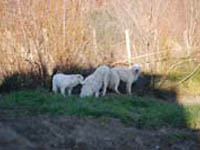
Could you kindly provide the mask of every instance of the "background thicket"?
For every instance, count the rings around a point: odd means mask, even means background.
[[[54,1],[46,0],[0,0],[0,79],[5,88],[9,89],[21,87],[34,87],[40,85],[48,85],[49,81],[54,69],[61,71],[76,72],[80,72],[84,69],[94,68],[101,64],[107,64],[113,66],[127,66],[126,44],[125,37],[125,31],[127,28],[130,34],[130,38],[132,57],[132,63],[142,63],[145,72],[152,74],[160,74],[165,76],[155,85],[161,87],[169,87],[177,85],[185,92],[196,94],[200,93],[197,89],[200,85],[199,69],[200,51],[200,0],[139,0],[108,0],[58,0]]]

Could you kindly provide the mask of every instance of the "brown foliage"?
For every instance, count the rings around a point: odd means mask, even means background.
[[[139,62],[144,64],[146,71],[153,71],[161,74],[170,68],[170,66],[187,56],[196,62],[199,57],[200,31],[199,30],[200,21],[198,19],[200,16],[199,8],[200,4],[199,0],[180,0],[176,1],[170,0],[165,1],[159,0],[143,0],[139,1],[133,0],[114,0],[106,1],[102,0],[98,1],[86,0],[58,0],[54,1],[46,0],[0,0],[0,16],[1,20],[0,25],[0,77],[1,81],[5,77],[17,73],[22,73],[37,72],[45,81],[45,76],[51,76],[55,67],[59,66],[69,69],[75,66],[82,68],[96,67],[101,64],[116,64],[121,61],[123,65],[127,58],[125,51],[125,37],[124,33],[125,29],[129,29],[131,41],[132,57],[133,62]]]

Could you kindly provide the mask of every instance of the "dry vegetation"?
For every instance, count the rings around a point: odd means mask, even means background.
[[[32,142],[39,147],[53,149],[60,146],[63,148],[74,149],[122,149],[198,149],[200,138],[199,132],[200,126],[200,104],[192,104],[195,93],[199,102],[200,87],[200,0],[0,0],[0,112],[1,116],[0,123],[1,128],[0,133],[4,126],[9,127],[18,134]],[[176,103],[170,104],[147,96],[123,95],[110,95],[96,99],[91,97],[82,100],[77,96],[65,97],[47,92],[46,88],[50,82],[50,78],[56,68],[59,71],[88,74],[88,70],[102,64],[113,66],[128,66],[126,47],[125,29],[129,31],[130,36],[131,58],[132,63],[141,63],[147,76],[152,78],[153,84],[158,92],[156,96],[171,101],[178,100],[175,85],[183,93],[192,94],[191,99],[187,97],[190,105],[184,105]],[[12,150],[17,143],[7,132],[3,132],[6,136],[1,136],[0,147],[12,146]],[[118,121],[120,120],[131,126],[127,128]],[[25,90],[13,91],[19,88],[25,88]],[[5,91],[11,91],[11,93],[1,94]],[[7,137],[13,141],[5,142]],[[162,75],[158,80],[153,77]],[[16,136],[19,141],[24,139]],[[27,90],[27,88],[34,88],[34,90]],[[38,85],[40,89],[35,90]],[[111,117],[115,117],[110,122]],[[100,116],[99,120],[95,119]],[[86,148],[82,148],[85,144]]]
[[[104,0],[58,0],[54,1],[46,0],[0,0],[0,57],[0,75],[1,81],[7,77],[19,73],[27,74],[32,73],[39,75],[39,80],[46,81],[46,76],[51,76],[55,67],[61,67],[65,69],[69,69],[75,66],[78,68],[86,68],[95,67],[100,64],[119,65],[127,65],[126,47],[124,30],[128,29],[130,33],[132,57],[132,62],[139,62],[143,64],[146,72],[168,75],[182,85],[182,81],[189,79],[198,72],[200,55],[199,51],[200,47],[200,0],[165,0],[167,1],[159,0],[112,0],[108,1]],[[194,82],[189,82],[186,86],[200,86]],[[19,84],[25,84],[26,81],[20,79]],[[164,79],[160,84],[166,83]]]

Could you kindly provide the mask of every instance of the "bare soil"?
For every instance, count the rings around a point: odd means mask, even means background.
[[[5,115],[5,111],[1,111],[0,124],[0,150],[71,150],[200,150],[200,131],[193,131],[189,129],[174,129],[165,127],[158,129],[139,129],[133,126],[127,126],[121,123],[118,119],[108,118],[94,118],[90,117],[80,118],[76,116],[48,116],[44,115],[35,117],[29,117],[9,118]]]
[[[199,95],[197,96],[180,96],[178,99],[178,103],[183,104],[200,104],[200,96]]]

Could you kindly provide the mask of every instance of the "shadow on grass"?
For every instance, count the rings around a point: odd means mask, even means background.
[[[3,93],[7,93],[9,92],[22,90],[29,89],[44,89],[48,91],[51,91],[52,87],[51,83],[52,77],[55,73],[60,72],[67,74],[81,74],[85,77],[86,77],[90,74],[95,71],[95,68],[81,68],[76,66],[70,67],[72,68],[67,68],[63,66],[56,66],[53,71],[53,72],[52,76],[48,76],[45,70],[43,73],[31,72],[26,73],[22,72],[18,72],[6,77],[2,82],[0,86],[0,91]],[[170,102],[173,102],[177,100],[177,94],[175,89],[173,90],[159,89],[154,87],[155,82],[152,82],[152,78],[155,81],[157,81],[164,77],[163,76],[157,75],[142,74],[138,79],[132,86],[132,91],[135,95],[144,96],[149,96],[158,98],[166,100]],[[80,94],[81,85],[79,85],[73,89],[72,93],[76,95]],[[126,94],[125,85],[125,83],[121,82],[119,89],[121,93]],[[109,93],[113,93],[113,91],[108,90]]]
[[[22,90],[29,89],[37,89],[39,88],[48,90],[51,89],[51,81],[53,76],[56,72],[60,72],[68,74],[81,74],[85,77],[95,70],[94,68],[85,69],[81,68],[75,66],[67,69],[63,66],[56,66],[53,71],[53,74],[50,76],[47,75],[46,71],[32,72],[18,72],[14,73],[11,75],[4,78],[3,81],[1,81],[0,89],[1,93],[7,93],[9,92]],[[42,70],[46,70],[45,68]],[[77,93],[76,91],[75,93]]]
[[[133,125],[138,128],[158,128],[167,127],[178,128],[199,129],[200,127],[199,120],[200,106],[184,106],[177,103],[177,94],[176,90],[172,90],[156,89],[152,83],[152,76],[144,73],[133,86],[133,95],[126,96],[125,84],[121,83],[119,90],[124,94],[121,95],[112,94],[112,91],[108,91],[107,96],[96,99],[92,97],[81,99],[77,96],[80,92],[81,86],[77,86],[73,91],[74,96],[64,98],[60,95],[56,95],[48,92],[48,90],[51,86],[51,76],[44,77],[39,74],[30,72],[32,73],[17,73],[5,78],[0,88],[4,92],[10,92],[0,103],[0,109],[2,114],[19,116],[22,115],[36,115],[48,113],[52,115],[60,115],[65,114],[69,115],[86,116],[100,117],[104,116],[117,118],[126,124]],[[84,69],[75,66],[69,69],[57,66],[55,72],[62,72],[68,74],[73,74],[77,73],[81,74],[85,77],[87,76],[95,70],[94,68]],[[153,75],[153,79],[159,80],[163,76]],[[8,109],[7,113],[2,113],[2,109]],[[41,90],[43,88],[45,92]],[[20,91],[18,92],[12,92],[14,91]]]

